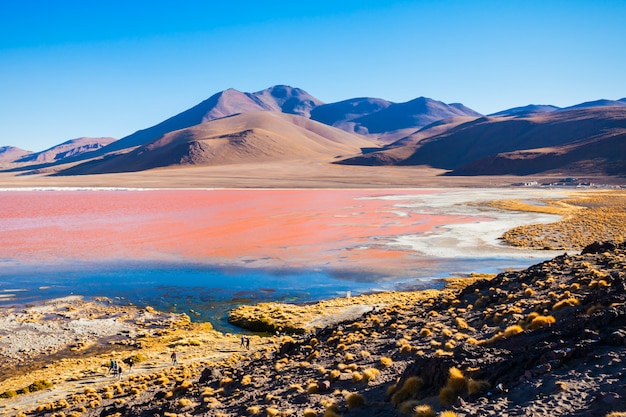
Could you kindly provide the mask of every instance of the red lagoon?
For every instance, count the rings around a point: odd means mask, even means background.
[[[88,190],[75,191],[56,190],[52,191],[0,191],[0,250],[5,261],[24,264],[130,260],[150,260],[267,267],[308,268],[325,267],[341,269],[380,271],[410,268],[416,257],[413,252],[385,244],[394,236],[424,233],[442,225],[478,221],[477,217],[418,213],[400,209],[396,206],[405,197],[441,192],[436,190]]]

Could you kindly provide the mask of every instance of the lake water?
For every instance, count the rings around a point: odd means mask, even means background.
[[[552,257],[554,253],[516,250],[502,246],[496,237],[515,224],[554,221],[556,217],[527,213],[503,213],[469,203],[499,198],[518,198],[533,202],[549,196],[540,191],[516,190],[294,190],[9,190],[0,192],[0,306],[18,305],[67,295],[106,296],[120,303],[129,303],[189,314],[195,320],[209,320],[223,330],[229,329],[225,319],[227,311],[235,305],[264,301],[308,302],[326,298],[373,291],[430,288],[439,285],[437,278],[474,272],[498,272],[507,268],[522,268]]]

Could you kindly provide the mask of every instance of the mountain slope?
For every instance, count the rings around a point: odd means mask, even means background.
[[[347,131],[351,131],[362,134],[368,134],[367,129],[352,120],[378,112],[392,105],[392,103],[383,99],[371,98],[355,98],[334,103],[326,104],[319,106],[312,110],[311,115],[311,119],[315,120],[328,125],[340,128]]]
[[[442,102],[423,97],[418,98],[404,103],[395,103],[377,112],[354,119],[353,122],[364,128],[370,133],[382,133],[407,128],[413,128],[417,129],[443,119],[456,116],[469,116],[480,117],[480,114],[470,109],[458,105],[452,106]]]
[[[310,160],[314,159],[331,161],[336,157],[359,153],[361,148],[374,145],[371,140],[333,128],[300,116],[267,111],[240,114],[208,122],[188,128],[168,133],[152,143],[138,148],[126,154],[110,156],[73,167],[60,172],[61,175],[76,175],[138,171],[161,167],[187,165],[211,165],[242,164],[284,160]]]
[[[583,109],[587,108],[610,107],[626,107],[626,102],[624,99],[618,100],[613,100],[601,99],[599,100],[586,102],[571,106],[561,109],[562,110]]]
[[[506,174],[522,174],[543,172],[560,166],[585,172],[601,172],[604,165],[609,172],[624,171],[618,167],[626,158],[623,147],[623,136],[626,132],[626,108],[604,107],[553,112],[513,117],[485,117],[461,124],[441,134],[424,139],[404,147],[387,149],[358,158],[348,159],[339,163],[371,165],[376,164],[411,165],[424,165],[451,170],[457,175]],[[400,160],[394,157],[400,152],[410,155]],[[548,154],[553,156],[549,159],[545,159]],[[487,162],[491,168],[486,170]]]
[[[82,138],[72,139],[43,151],[29,154],[18,159],[14,162],[21,163],[45,163],[62,161],[62,160],[96,151],[115,141],[117,139],[108,137],[98,138],[80,137]]]
[[[626,176],[626,130],[625,132],[602,138],[592,139],[583,143],[559,148],[542,148],[503,153],[481,159],[453,171],[447,175],[528,175],[540,173],[553,174],[565,173],[569,176],[576,175],[593,175]]]
[[[559,108],[555,106],[551,105],[526,105],[528,106],[517,107],[497,112],[489,115],[493,117],[502,116],[508,116],[521,115],[529,113],[551,112],[554,111],[559,110]]]
[[[170,132],[190,127],[205,122],[240,113],[260,111],[281,111],[288,113],[308,116],[310,109],[322,103],[302,90],[286,86],[276,86],[254,93],[244,93],[234,89],[229,89],[215,94],[208,99],[191,108],[176,115],[152,127],[138,131],[117,141],[106,148],[104,153],[147,144]]]
[[[21,149],[17,147],[9,146],[2,146],[0,149],[0,162],[12,162],[25,156],[33,152]]]
[[[387,165],[395,165],[405,160],[411,156],[420,142],[425,139],[442,134],[459,125],[476,119],[471,116],[458,116],[437,121],[418,130],[391,143],[384,146],[381,150],[362,154],[339,162],[338,163],[349,165],[362,165],[366,166]]]

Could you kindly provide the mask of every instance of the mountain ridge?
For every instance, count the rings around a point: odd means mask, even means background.
[[[337,162],[354,165],[385,165],[416,166],[423,165],[448,170],[448,175],[525,175],[549,172],[561,169],[567,172],[593,173],[611,175],[626,175],[626,107],[590,107],[535,114],[525,114],[515,117],[483,117],[455,125],[442,133],[427,137],[419,141],[397,142],[380,151]]]
[[[540,166],[551,170],[547,163],[538,164],[540,160],[554,162],[567,159],[545,156],[570,153],[579,157],[566,163],[568,169],[593,166],[580,151],[586,146],[588,155],[596,155],[601,164],[605,162],[612,175],[620,172],[622,116],[613,134],[610,113],[616,114],[626,110],[626,98],[615,100],[600,99],[562,108],[547,104],[516,107],[485,116],[460,103],[449,104],[422,96],[405,102],[398,103],[379,98],[359,97],[332,103],[324,103],[304,90],[286,85],[277,85],[252,93],[244,92],[231,88],[219,92],[190,108],[145,129],[139,130],[118,140],[104,138],[97,144],[78,143],[89,138],[71,140],[41,152],[11,151],[16,158],[9,157],[9,148],[0,154],[0,158],[15,172],[42,172],[68,175],[111,172],[125,172],[172,166],[242,164],[284,159],[329,158],[327,162],[349,165],[368,165],[426,166],[447,171],[449,175],[481,175],[485,173],[511,173],[506,164],[519,167],[517,173],[534,172]],[[613,146],[618,155],[608,155],[604,145],[611,134],[618,138]],[[340,137],[351,146],[341,149],[330,139]],[[593,140],[602,144],[602,156],[592,148]],[[551,125],[565,126],[567,118],[567,135]],[[314,146],[310,140],[311,131],[317,131]],[[251,125],[250,120],[258,120],[264,127]],[[531,160],[537,167],[528,168]],[[541,158],[531,155],[542,154]]]

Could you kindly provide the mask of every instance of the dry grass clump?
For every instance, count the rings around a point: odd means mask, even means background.
[[[434,411],[430,405],[425,404],[422,404],[415,406],[413,410],[413,417],[434,417],[436,416],[436,412]]]
[[[186,398],[180,398],[178,401],[178,406],[181,408],[189,407],[193,402],[190,399]]]
[[[391,400],[393,405],[397,407],[402,403],[410,399],[415,398],[424,385],[424,381],[421,377],[413,376],[406,379],[403,384],[401,388],[394,393]]]
[[[579,300],[573,297],[571,298],[564,299],[560,301],[553,305],[552,310],[557,310],[561,308],[575,306],[579,304]]]
[[[533,318],[528,327],[530,330],[534,330],[538,329],[542,327],[549,326],[555,323],[556,321],[555,317],[550,315],[551,316],[538,315],[537,316]]]
[[[508,327],[504,330],[503,337],[507,338],[516,334],[522,333],[524,331],[523,328],[519,325],[513,325]]]
[[[52,382],[45,380],[39,380],[34,382],[27,386],[21,388],[17,390],[8,390],[0,394],[0,398],[12,398],[18,395],[26,394],[35,392],[43,390],[51,387],[54,385]]]
[[[174,388],[173,393],[176,395],[180,395],[187,392],[192,386],[192,382],[188,380],[185,380],[180,383]]]
[[[460,392],[464,391],[467,387],[467,380],[463,373],[457,367],[453,367],[449,369],[449,377],[447,382],[447,386],[452,387],[455,391]]]
[[[246,408],[246,413],[249,415],[257,415],[261,413],[261,408],[262,407],[254,405],[256,406],[250,406]]]
[[[448,405],[452,404],[459,394],[467,390],[468,386],[468,382],[467,379],[459,369],[455,367],[449,368],[449,376],[446,385],[440,390],[439,397],[439,401],[444,405]]]
[[[397,406],[397,410],[398,410],[400,414],[411,414],[416,406],[419,404],[418,401],[414,400],[408,400],[404,402]]]
[[[368,382],[374,380],[380,375],[380,371],[378,369],[374,368],[368,368],[363,370],[363,376],[364,380]]]
[[[473,395],[478,394],[487,390],[491,387],[488,381],[482,380],[475,380],[471,378],[468,380],[467,387],[467,392],[471,395]]]
[[[362,394],[356,393],[350,393],[346,398],[346,402],[349,409],[351,409],[365,406],[366,402],[365,398]]]
[[[280,412],[277,408],[273,407],[268,407],[266,410],[267,417],[275,417],[279,415],[280,413]]]
[[[569,390],[569,386],[567,382],[563,381],[556,381],[555,385],[558,387],[559,391],[563,391],[562,392]]]
[[[391,358],[382,356],[380,359],[380,364],[385,367],[389,367],[393,364],[393,360]]]

